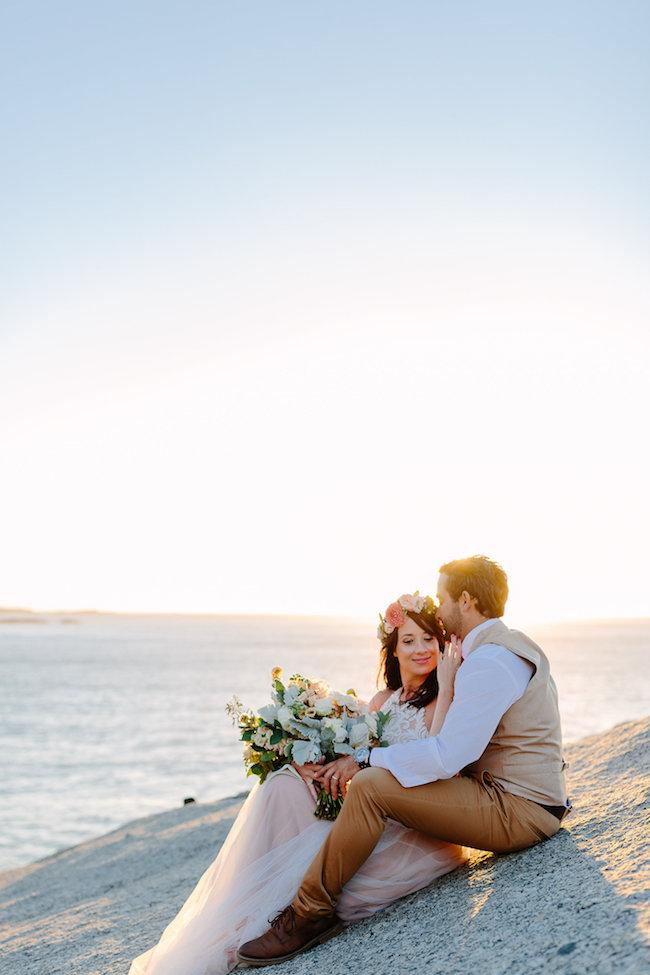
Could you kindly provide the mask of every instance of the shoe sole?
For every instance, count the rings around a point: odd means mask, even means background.
[[[340,921],[331,928],[316,937],[299,949],[291,953],[280,956],[270,959],[263,959],[248,957],[237,952],[236,956],[239,961],[246,964],[251,967],[263,967],[275,964],[279,964],[292,959],[314,947],[325,942],[343,930],[343,925]]]

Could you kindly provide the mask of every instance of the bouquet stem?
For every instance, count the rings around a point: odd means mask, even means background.
[[[343,798],[341,797],[334,799],[322,788],[318,795],[316,806],[313,815],[320,819],[332,821],[336,819],[343,805]]]

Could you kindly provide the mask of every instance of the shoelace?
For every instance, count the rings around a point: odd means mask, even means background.
[[[284,909],[274,918],[269,920],[269,922],[273,928],[278,928],[283,927],[291,930],[295,928],[295,910],[292,904]]]

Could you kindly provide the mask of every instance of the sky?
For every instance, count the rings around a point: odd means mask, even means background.
[[[649,615],[647,557],[650,544],[648,329],[650,9],[632,0],[530,3],[465,0],[306,2],[21,2],[4,7],[1,56],[3,116],[0,344],[1,517],[0,606],[137,611],[375,615],[403,591],[434,592],[440,563],[480,552],[502,562],[510,578],[509,622]]]

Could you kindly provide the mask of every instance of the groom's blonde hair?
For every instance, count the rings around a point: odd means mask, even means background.
[[[439,571],[446,576],[446,588],[453,600],[458,600],[465,590],[476,600],[476,607],[479,613],[488,618],[498,618],[503,616],[508,595],[507,575],[501,565],[482,555],[478,555],[469,558],[453,560],[441,566]]]

